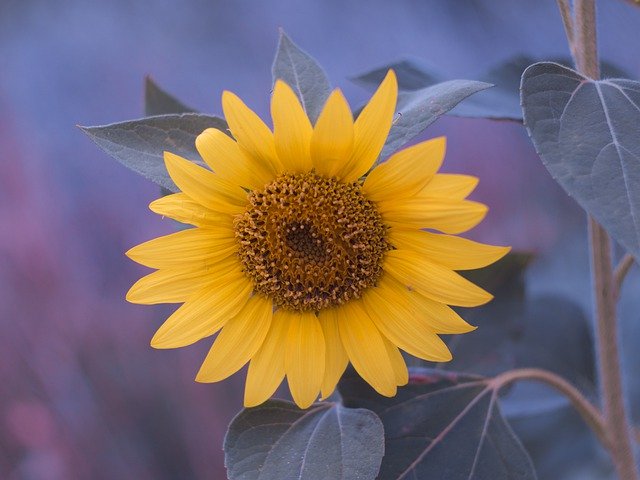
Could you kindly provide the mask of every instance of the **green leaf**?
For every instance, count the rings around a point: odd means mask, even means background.
[[[524,56],[516,56],[504,62],[494,66],[485,72],[479,74],[478,78],[486,82],[492,83],[496,87],[471,98],[468,102],[464,102],[451,112],[452,115],[474,118],[486,118],[496,120],[502,120],[522,122],[522,110],[520,105],[519,90],[520,79],[523,71],[533,62],[531,58]]]
[[[273,83],[278,79],[282,79],[295,91],[312,123],[316,121],[331,91],[330,83],[324,71],[314,58],[302,50],[281,30],[278,47],[272,68]]]
[[[486,71],[473,76],[479,80],[494,85],[494,88],[481,92],[451,109],[448,114],[456,116],[478,118],[488,118],[498,120],[522,121],[522,114],[518,95],[520,77],[525,68],[532,63],[529,58],[520,56],[513,58]],[[405,59],[354,77],[355,82],[372,88],[377,87],[389,68],[393,68],[398,76],[399,89],[413,91],[446,81],[450,76],[432,67],[427,67],[417,60],[411,59]]]
[[[449,343],[454,360],[441,366],[446,370],[470,372],[483,375],[494,375],[515,368],[540,368],[551,371],[565,378],[588,395],[595,395],[595,379],[593,347],[589,323],[582,309],[568,298],[546,294],[520,300],[514,297],[498,297],[490,304],[469,315],[462,314],[472,323],[480,327],[475,331],[456,338]],[[505,400],[505,412],[510,416],[532,415],[567,406],[566,399],[547,387],[537,383],[524,383],[517,385]]]
[[[464,277],[492,293],[497,297],[503,297],[509,295],[524,295],[524,274],[526,269],[534,259],[534,255],[528,252],[516,251],[511,251],[498,261],[486,267],[478,269],[458,272]]]
[[[173,96],[162,89],[154,82],[149,75],[145,79],[145,116],[153,116],[169,114],[194,113],[198,111],[185,105]]]
[[[515,417],[507,415],[504,399],[501,398],[501,404],[511,426],[516,434],[522,442],[533,461],[536,471],[541,479],[564,480],[613,480],[613,477],[603,474],[610,469],[609,459],[602,455],[602,449],[592,431],[585,423],[583,418],[571,407],[567,404],[566,408],[542,411],[536,415],[527,415]]]
[[[164,165],[163,152],[168,151],[188,159],[202,166],[203,164],[195,147],[195,137],[208,128],[215,128],[225,131],[227,126],[225,121],[217,117],[199,114],[189,113],[176,115],[164,115],[94,127],[80,127],[91,139],[107,153],[127,167],[164,188],[176,193],[177,188],[169,176]]]
[[[444,75],[432,67],[425,66],[420,60],[412,58],[407,58],[369,71],[351,78],[352,81],[365,87],[369,87],[373,89],[378,87],[385,77],[389,69],[393,69],[397,77],[399,90],[418,90],[447,80]]]
[[[573,70],[555,63],[545,62],[531,65],[522,76],[521,93],[525,125],[544,164],[556,181],[621,244],[638,259],[640,255],[640,129],[640,82],[622,79],[593,81]]]
[[[185,105],[157,85],[150,76],[145,76],[145,98],[144,102],[145,108],[145,116],[152,116],[169,114],[192,113],[197,111]],[[165,187],[160,187],[161,195],[163,196],[173,193]]]
[[[556,295],[527,296],[524,281],[525,269],[533,259],[532,255],[520,252],[511,252],[501,260],[486,268],[461,273],[467,278],[494,293],[496,298],[485,306],[461,311],[462,316],[473,325],[479,325],[478,329],[465,335],[453,337],[448,343],[454,360],[439,366],[445,370],[461,371],[490,376],[515,368],[542,368],[561,375],[588,394],[595,393],[595,381],[593,347],[590,325],[581,307],[567,298]],[[566,400],[554,391],[536,383],[517,384],[502,403],[509,417],[546,412],[568,405]]]
[[[399,388],[397,397],[387,398],[379,396],[357,375],[352,371],[344,376],[339,385],[345,405],[350,407],[367,408],[377,413],[383,423],[385,432],[385,452],[378,479],[383,480],[420,479],[475,480],[534,480],[536,476],[529,456],[501,414],[498,402],[498,393],[490,380],[470,375],[425,369],[411,370],[409,386]]]
[[[298,409],[291,401],[271,400],[258,407],[244,409],[231,422],[224,442],[225,462],[230,480],[280,480],[287,479],[308,480],[329,479],[333,480],[372,479],[376,477],[384,452],[384,433],[382,423],[373,412],[363,409],[353,409],[329,402],[318,403],[305,410]]]
[[[521,76],[524,70],[536,60],[526,55],[517,55],[472,76],[481,81],[493,84],[495,87],[479,93],[452,109],[449,114],[454,116],[523,122],[519,91]],[[397,75],[400,90],[417,90],[446,80],[451,77],[432,67],[424,65],[421,61],[413,59],[405,59],[379,68],[353,78],[355,82],[370,88],[376,88],[385,76],[389,68],[393,68]],[[607,62],[603,62],[602,67],[603,75],[610,77],[622,77],[627,76],[623,71]],[[553,60],[558,63],[571,63],[569,58]]]
[[[385,158],[416,136],[441,116],[450,110],[463,100],[473,94],[491,87],[491,85],[486,83],[468,80],[452,80],[418,90],[398,93],[398,116],[390,130],[389,135],[379,158]]]
[[[512,252],[489,267],[460,273],[467,278],[495,294],[495,299],[487,305],[471,309],[458,309],[464,318],[479,329],[464,335],[453,336],[446,340],[453,355],[452,361],[438,365],[441,369],[491,376],[516,368],[543,368],[564,377],[588,395],[595,395],[595,366],[590,324],[579,305],[567,298],[556,295],[545,295],[527,296],[525,286],[525,270],[534,258],[530,253]],[[548,413],[567,407],[568,403],[563,396],[541,384],[532,382],[525,382],[515,385],[503,399],[503,410],[509,419]],[[433,366],[435,364],[411,359],[413,364]]]

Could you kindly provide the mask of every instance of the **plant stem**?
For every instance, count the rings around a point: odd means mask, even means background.
[[[612,265],[610,240],[607,232],[591,217],[589,221],[591,243],[592,269],[596,307],[596,342],[603,413],[607,427],[613,459],[620,478],[626,480],[636,480],[640,478],[635,463],[624,400],[620,362],[619,337],[616,314],[615,288]]]
[[[599,65],[597,45],[596,20],[595,0],[575,0],[574,5],[574,31],[575,53],[574,59],[578,70],[583,74],[593,79],[599,79]]]
[[[610,449],[610,442],[605,421],[599,410],[575,387],[561,377],[549,371],[533,368],[525,368],[508,371],[499,375],[491,380],[494,384],[496,390],[516,381],[523,380],[535,381],[547,384],[566,396],[585,421],[596,434],[605,448]]]
[[[635,262],[635,258],[630,254],[626,254],[622,259],[617,266],[614,271],[613,277],[614,281],[614,298],[618,300],[623,282],[627,274]]]
[[[633,453],[629,425],[625,406],[620,363],[619,340],[616,306],[616,292],[611,255],[611,243],[608,234],[593,218],[589,216],[589,227],[591,260],[596,316],[596,345],[603,414],[611,455],[620,480],[640,480]],[[574,7],[573,40],[574,46],[572,50],[577,68],[582,74],[593,79],[599,79],[599,69],[597,45],[595,0],[575,0]]]
[[[560,11],[563,24],[571,53],[574,58],[576,57],[575,46],[575,41],[573,29],[573,20],[571,12],[570,0],[557,0],[558,7]]]

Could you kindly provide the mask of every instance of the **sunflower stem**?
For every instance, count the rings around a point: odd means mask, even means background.
[[[603,414],[610,442],[610,449],[619,478],[626,480],[636,480],[640,478],[635,461],[632,448],[629,424],[624,399],[620,361],[619,342],[619,335],[616,314],[615,286],[611,256],[611,244],[608,234],[594,219],[590,217],[589,224],[591,244],[592,270],[596,311],[596,343]]]
[[[494,387],[497,390],[517,381],[535,381],[547,384],[561,393],[570,400],[573,406],[597,436],[605,448],[610,449],[610,442],[605,421],[600,411],[575,387],[562,377],[546,370],[534,368],[524,368],[507,371],[501,374],[492,379]]]
[[[631,430],[625,406],[621,372],[616,304],[619,287],[625,272],[621,272],[620,279],[614,278],[611,250],[611,242],[607,233],[594,218],[589,217],[589,228],[591,263],[596,318],[595,323],[595,338],[604,427],[607,445],[620,480],[640,480],[634,457],[631,440]],[[595,0],[574,0],[574,9],[570,27],[566,27],[567,3],[559,1],[560,11],[564,21],[570,47],[578,71],[589,78],[599,79],[599,68],[596,27],[596,13]]]

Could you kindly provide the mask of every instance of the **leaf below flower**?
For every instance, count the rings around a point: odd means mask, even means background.
[[[338,480],[350,480],[354,479],[373,480],[377,475],[384,451],[384,435],[382,423],[373,412],[363,409],[353,409],[329,402],[314,404],[309,409],[301,410],[289,401],[271,400],[258,407],[245,409],[231,422],[224,442],[225,460],[230,480],[281,480],[286,479],[309,480],[325,479]]]
[[[534,480],[536,476],[530,458],[500,412],[497,389],[491,381],[477,376],[426,369],[411,370],[409,385],[398,390],[398,395],[393,398],[380,397],[357,375],[347,373],[340,383],[339,388],[346,406],[367,408],[378,414],[383,423],[385,431],[385,455],[380,469],[379,480],[422,479],[475,480]]]

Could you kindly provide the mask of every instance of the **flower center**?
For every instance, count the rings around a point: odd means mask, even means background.
[[[255,290],[271,297],[276,305],[294,310],[317,310],[342,304],[361,295],[364,290],[374,285],[381,274],[383,255],[391,247],[386,238],[386,228],[374,204],[365,198],[358,183],[347,184],[311,173],[302,174],[282,174],[260,191],[253,191],[248,196],[249,202],[245,212],[237,216],[234,224],[239,246],[239,257],[248,276],[254,281]]]

